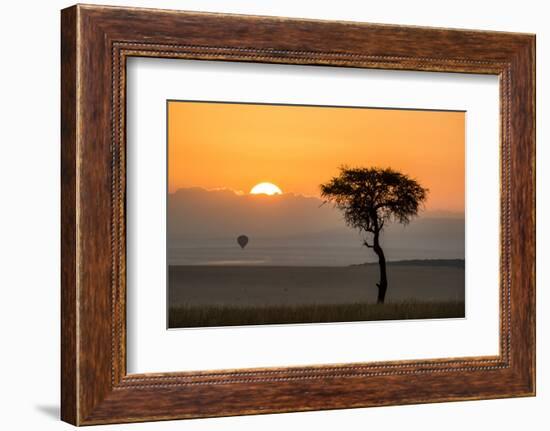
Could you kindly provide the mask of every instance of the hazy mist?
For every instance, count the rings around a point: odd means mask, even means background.
[[[346,226],[341,213],[330,204],[325,204],[317,198],[288,193],[274,196],[238,194],[230,190],[207,190],[200,188],[184,188],[168,195],[168,260],[170,264],[193,265],[266,265],[343,266],[375,260],[376,256],[362,244],[361,238],[357,231]],[[407,227],[394,223],[385,228],[382,239],[388,260],[421,259],[464,259],[464,214],[427,212],[414,219]],[[241,234],[247,235],[251,241],[242,251],[235,240]]]

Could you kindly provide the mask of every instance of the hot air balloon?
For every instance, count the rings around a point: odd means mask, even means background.
[[[237,241],[241,248],[244,249],[246,246],[249,240],[249,238],[245,235],[240,235],[237,239]]]

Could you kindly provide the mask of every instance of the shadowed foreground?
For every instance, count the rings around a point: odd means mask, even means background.
[[[464,261],[442,261],[408,261],[389,263],[391,284],[386,304],[376,304],[376,285],[378,270],[376,263],[347,267],[293,267],[169,266],[169,328],[271,324],[391,320],[464,317]]]
[[[247,307],[239,306],[182,306],[171,308],[169,315],[169,327],[174,328],[274,324],[309,323],[363,321],[445,318],[455,318],[464,317],[464,302],[437,302],[421,303],[409,302],[382,304],[357,304],[278,306]]]

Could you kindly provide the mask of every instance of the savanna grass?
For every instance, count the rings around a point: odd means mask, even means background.
[[[169,308],[169,328],[198,327],[249,325],[305,323],[395,320],[416,319],[447,318],[459,318],[465,316],[465,307],[463,301],[438,302],[424,302],[407,301],[383,304],[362,303],[344,304],[323,304],[287,306],[283,305],[269,306],[238,306],[232,305],[190,306],[186,305]]]

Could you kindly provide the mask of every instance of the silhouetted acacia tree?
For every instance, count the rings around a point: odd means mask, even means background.
[[[384,303],[388,283],[386,269],[386,259],[380,243],[380,235],[386,222],[396,221],[405,225],[409,223],[412,217],[416,216],[426,198],[428,190],[406,175],[389,168],[384,169],[374,168],[353,168],[341,167],[339,176],[332,178],[328,183],[320,185],[322,197],[327,201],[332,202],[343,212],[346,224],[359,230],[363,235],[363,243],[367,248],[372,248],[379,258],[380,280],[378,284],[378,303]]]

